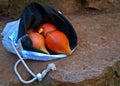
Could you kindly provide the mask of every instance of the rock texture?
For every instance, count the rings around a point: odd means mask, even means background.
[[[120,0],[86,0],[86,7],[93,8],[99,10],[101,10],[111,8],[115,6],[117,5],[115,4],[120,4]]]
[[[0,0],[0,13],[3,12],[2,15],[4,16],[8,16],[9,14],[12,18],[16,18],[17,16],[17,19],[20,15],[25,6],[32,2],[35,2],[43,4],[50,6],[59,11],[62,11],[62,13],[72,13],[78,11],[81,6],[80,2],[78,2],[75,0],[67,0],[69,1],[63,0],[24,0],[26,1],[20,0]]]
[[[36,81],[30,84],[26,85],[20,83],[15,74],[13,70],[13,67],[18,58],[17,56],[12,54],[8,52],[3,48],[2,44],[0,44],[0,85],[7,86],[120,86],[120,35],[120,12],[102,13],[90,12],[86,11],[86,13],[82,14],[78,13],[73,15],[65,15],[66,17],[71,23],[75,29],[76,32],[78,37],[78,45],[75,51],[72,55],[67,57],[67,58],[50,61],[46,62],[38,61],[34,61],[28,60],[26,61],[29,67],[36,73],[37,73],[42,70],[46,67],[48,63],[53,62],[56,64],[57,70],[53,72],[51,71],[45,78],[42,82],[40,82]],[[19,67],[19,71],[22,75],[24,79],[28,79],[31,77],[30,76],[26,71],[22,64]],[[1,22],[2,26],[0,28],[3,28],[3,24]],[[2,40],[1,36],[0,40]]]
[[[19,18],[20,15],[25,6],[31,2],[35,2],[48,5],[48,6],[52,7],[57,10],[60,10],[62,13],[67,14],[74,13],[80,11],[82,11],[83,8],[90,8],[100,10],[105,10],[110,9],[114,7],[115,7],[120,4],[120,0],[23,0],[25,1],[21,0],[0,0],[0,13],[4,16],[11,16],[11,18]]]

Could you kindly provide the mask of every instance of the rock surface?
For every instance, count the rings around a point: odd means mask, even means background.
[[[0,15],[7,16],[11,16],[11,18],[17,18],[15,17],[19,18],[20,15],[25,6],[29,4],[31,2],[35,2],[47,5],[59,11],[60,11],[65,14],[72,13],[74,13],[78,11],[82,11],[83,8],[91,8],[99,10],[106,10],[110,9],[114,7],[117,7],[117,4],[119,7],[120,1],[120,0],[66,0],[68,1],[64,0],[24,0],[26,1],[20,0],[0,0]]]
[[[33,71],[35,73],[37,73],[45,68],[46,68],[47,64],[53,62],[56,64],[57,70],[53,72],[51,71],[45,78],[42,82],[38,82],[36,81],[30,84],[26,85],[20,83],[13,70],[14,65],[18,58],[17,56],[10,53],[6,51],[2,45],[1,43],[0,46],[0,86],[120,86],[120,35],[120,12],[106,13],[94,13],[88,12],[84,14],[76,13],[78,14],[65,15],[66,17],[71,23],[75,29],[76,32],[78,37],[78,45],[75,51],[72,55],[67,57],[67,58],[50,61],[46,62],[38,61],[34,61],[28,60],[26,61],[28,65]],[[22,64],[20,64],[19,69],[19,71],[22,75],[24,79],[26,79],[30,78],[30,76],[26,71]],[[1,20],[0,25],[0,30],[1,32],[4,25],[3,20]],[[2,40],[2,37],[0,37],[0,40]]]
[[[118,4],[120,4],[120,0],[86,0],[86,7],[97,9],[97,10],[101,10],[111,8],[117,5]]]

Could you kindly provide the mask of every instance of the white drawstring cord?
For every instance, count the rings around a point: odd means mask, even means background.
[[[12,45],[16,53],[20,59],[20,60],[23,64],[30,74],[34,77],[35,75],[28,67],[23,59],[17,50],[13,42],[12,41]]]
[[[56,67],[54,63],[50,63],[49,65],[48,63],[47,69],[43,70],[42,73],[42,78],[44,78],[48,71],[49,73],[50,70],[55,71],[56,69]]]
[[[32,79],[28,81],[23,80],[19,73],[18,74],[17,67],[21,60],[20,59],[15,63],[14,70],[17,76],[22,83],[28,84],[36,80],[38,78],[35,77]]]
[[[52,70],[52,71],[56,70],[56,67],[54,63],[52,63],[48,64],[48,65],[47,69],[43,70],[42,74],[40,73],[39,73],[36,75],[34,74],[26,64],[25,62],[17,50],[13,42],[12,41],[12,45],[15,51],[19,58],[19,59],[16,63],[14,67],[14,70],[20,81],[25,84],[28,84],[36,80],[37,79],[39,80],[37,81],[42,81],[42,80],[49,71]],[[21,76],[20,75],[17,70],[17,66],[20,62],[21,61],[22,62],[26,69],[34,78],[28,81],[23,80]]]

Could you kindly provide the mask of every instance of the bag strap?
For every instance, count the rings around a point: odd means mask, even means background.
[[[49,63],[46,69],[43,70],[42,73],[39,73],[35,75],[30,69],[27,65],[26,63],[20,54],[15,46],[14,42],[12,42],[12,45],[16,53],[19,58],[19,60],[15,63],[14,68],[14,70],[18,78],[22,83],[27,84],[31,83],[36,80],[41,81],[42,81],[42,80],[50,70],[55,71],[56,69],[56,67],[54,63]],[[25,80],[23,80],[23,79],[19,73],[17,69],[18,65],[21,61],[22,63],[26,69],[33,77],[32,79],[27,81]]]

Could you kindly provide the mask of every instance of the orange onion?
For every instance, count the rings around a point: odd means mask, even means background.
[[[48,54],[49,54],[49,53],[46,48],[45,45],[45,41],[44,37],[40,34],[36,32],[32,32],[29,34],[28,35],[32,41],[32,46],[36,49],[40,50]]]
[[[71,51],[68,38],[67,37],[63,32],[59,31],[54,31],[47,33],[47,34],[45,38],[45,41],[48,48],[52,51],[56,53],[67,53],[65,54],[71,55],[72,52]]]
[[[39,31],[38,32],[45,36],[46,36],[46,34],[52,31],[56,31],[57,29],[53,24],[49,23],[45,23],[43,24],[39,27]]]

